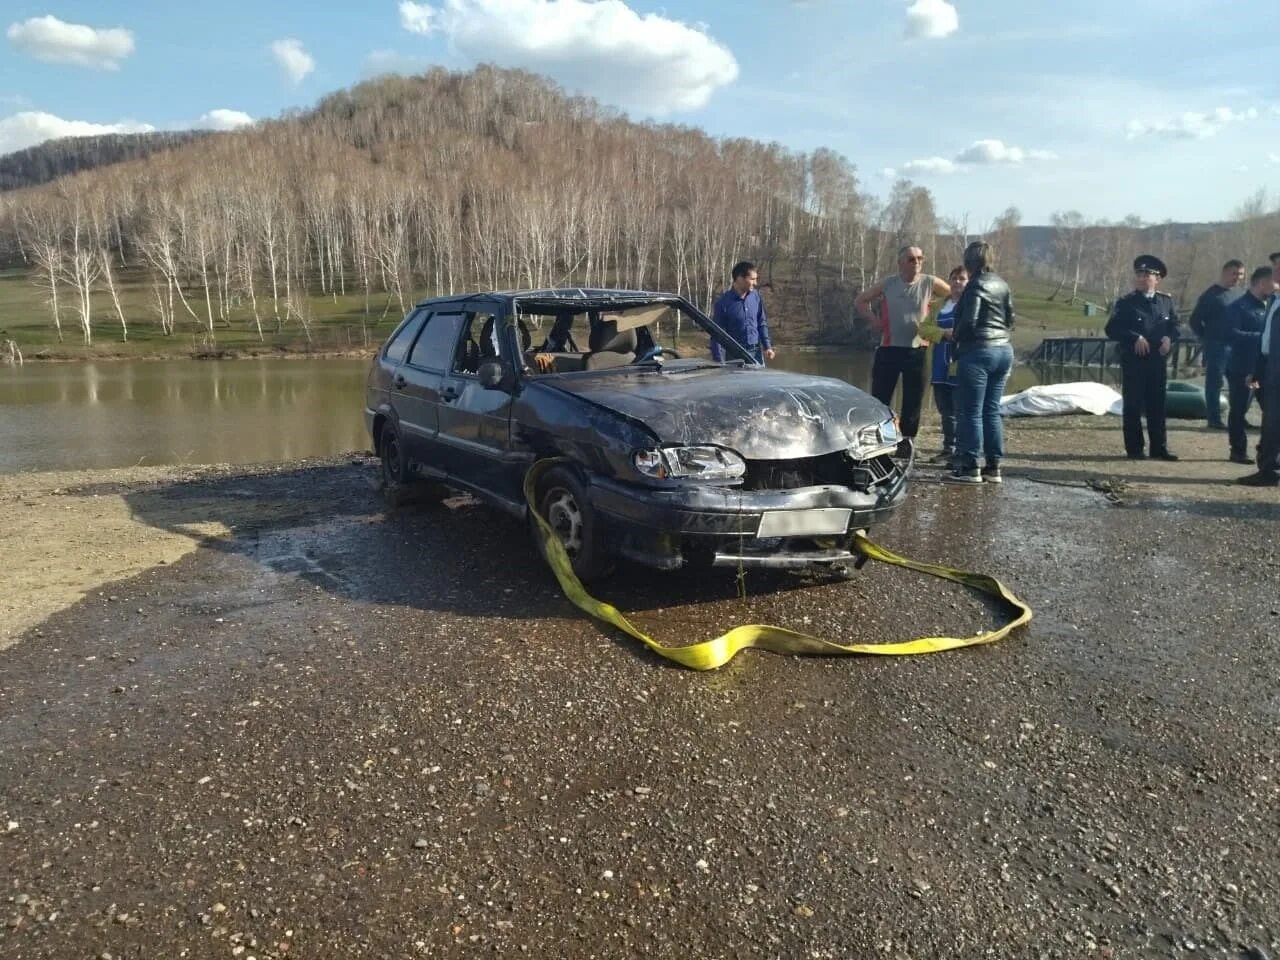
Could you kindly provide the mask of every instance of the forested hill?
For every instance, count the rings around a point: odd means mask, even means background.
[[[40,185],[70,174],[145,157],[158,151],[174,148],[206,135],[206,131],[171,131],[58,138],[21,150],[0,156],[0,191]]]
[[[1003,271],[1016,277],[1025,264],[1070,289],[1123,290],[1136,243],[1148,244],[1140,222],[1088,223],[1077,213],[1064,214],[1025,251],[1018,210],[1012,206],[990,223],[955,223],[938,216],[931,191],[908,180],[897,180],[882,197],[863,189],[852,161],[827,148],[804,152],[746,138],[718,139],[691,127],[634,122],[588,98],[572,96],[538,75],[483,66],[461,74],[437,68],[413,77],[386,76],[325,97],[314,108],[159,150],[0,195],[0,257],[46,291],[50,323],[74,322],[88,340],[96,323],[116,321],[121,331],[131,302],[123,283],[145,293],[149,307],[128,322],[212,340],[225,327],[310,333],[316,299],[354,295],[380,313],[444,291],[562,285],[658,288],[679,292],[705,307],[727,285],[730,264],[743,257],[757,260],[770,289],[771,327],[784,343],[847,341],[866,335],[851,308],[856,291],[892,270],[899,245],[917,243],[935,270],[959,262],[965,243],[978,233],[995,244]],[[1214,270],[1223,246],[1248,255],[1274,234],[1274,220],[1254,218],[1249,236],[1173,237],[1168,226],[1155,249],[1187,278]]]

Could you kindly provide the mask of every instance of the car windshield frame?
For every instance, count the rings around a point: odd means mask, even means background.
[[[533,292],[512,297],[508,322],[514,325],[522,315],[552,314],[565,312],[570,307],[574,313],[590,311],[613,312],[650,306],[665,305],[684,311],[703,332],[718,342],[726,352],[727,362],[740,361],[746,365],[759,366],[758,362],[739,343],[684,297],[674,294],[620,291],[615,295],[596,295],[594,291],[579,290],[577,297],[549,292]],[[649,365],[645,363],[633,363],[615,367],[550,374],[554,376],[575,377],[628,370]],[[720,366],[713,360],[706,360],[708,366]]]

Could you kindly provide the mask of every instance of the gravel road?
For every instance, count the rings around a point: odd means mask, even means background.
[[[75,527],[52,551],[98,552],[94,575],[50,603],[34,577],[0,579],[11,610],[32,609],[0,661],[0,957],[626,957],[1206,957],[1280,957],[1280,691],[1280,503],[1274,492],[1231,489],[1216,436],[1180,429],[1181,464],[1116,463],[1117,425],[1081,420],[1014,427],[1004,488],[950,488],[922,469],[906,506],[872,538],[910,556],[997,574],[1035,608],[1034,624],[1001,644],[922,658],[799,659],[749,652],[709,675],[679,670],[586,619],[562,597],[521,526],[466,498],[386,512],[372,486],[373,462],[357,456],[276,466],[10,479],[0,514],[14,543],[44,514],[111,517],[122,527]],[[742,598],[731,573],[695,579],[626,568],[596,592],[668,642],[707,638],[738,622],[777,623],[849,642],[975,631],[992,622],[993,606],[956,586],[873,564],[851,578],[749,574]],[[111,555],[130,554],[111,580]]]

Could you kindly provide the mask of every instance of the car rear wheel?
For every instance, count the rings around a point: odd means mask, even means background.
[[[603,541],[602,531],[581,483],[572,471],[558,466],[549,471],[539,486],[538,509],[569,556],[574,574],[583,582],[601,578],[613,571],[614,561]],[[541,527],[534,525],[534,535],[541,549],[543,538]]]
[[[447,489],[437,484],[423,481],[412,474],[399,429],[395,423],[389,422],[383,426],[379,440],[381,490],[388,506],[395,507],[422,502],[437,502],[447,495]]]

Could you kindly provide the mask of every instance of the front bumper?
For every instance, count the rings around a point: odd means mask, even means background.
[[[592,477],[589,494],[594,511],[608,529],[610,541],[622,555],[650,566],[671,569],[690,563],[713,565],[791,567],[839,563],[856,559],[848,548],[850,534],[870,527],[893,511],[905,497],[906,468],[895,463],[886,477],[864,491],[835,483],[784,489],[748,490],[693,483],[661,488],[648,487]],[[819,535],[759,537],[761,522],[768,513],[848,509],[848,519],[842,530],[825,531]]]

